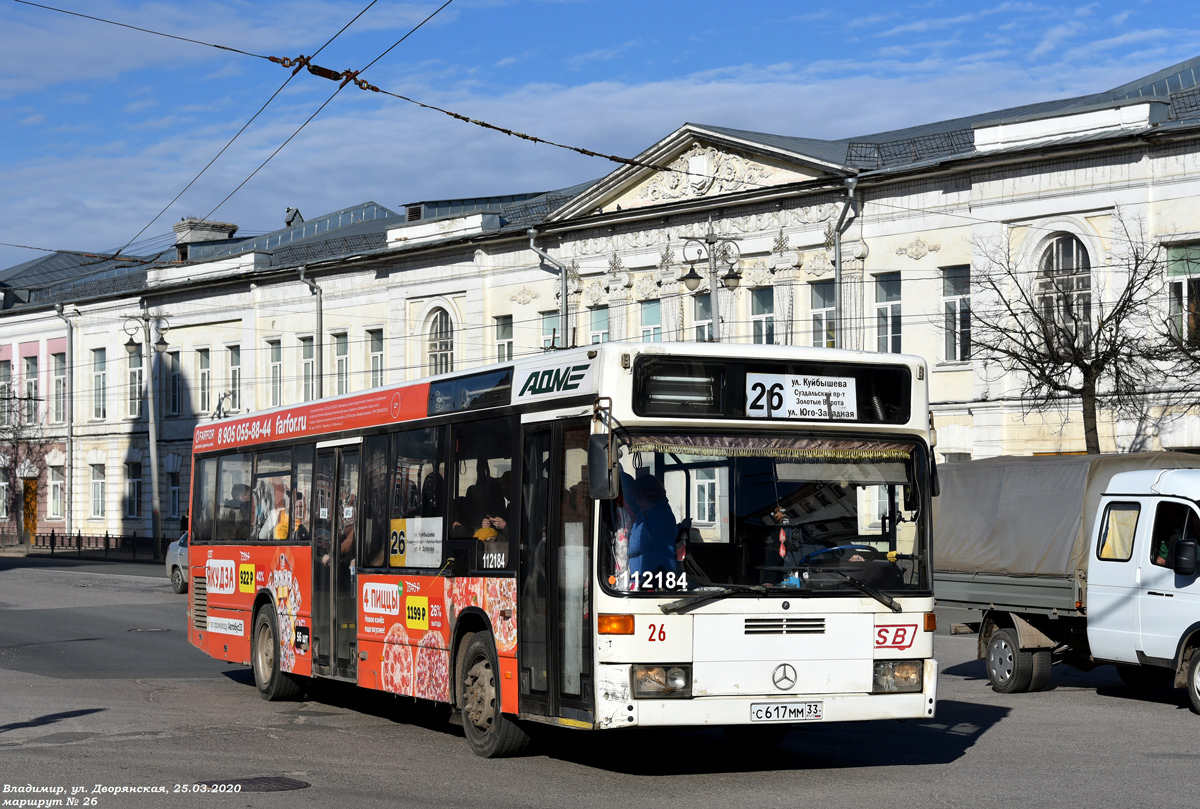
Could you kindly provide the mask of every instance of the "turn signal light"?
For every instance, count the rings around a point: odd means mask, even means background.
[[[634,616],[627,614],[598,614],[598,634],[619,635],[634,635]]]
[[[935,613],[931,612],[924,614],[924,631],[929,632],[934,632],[937,628],[937,618]]]

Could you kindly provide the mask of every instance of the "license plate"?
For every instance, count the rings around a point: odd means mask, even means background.
[[[823,720],[823,701],[811,701],[809,702],[776,702],[752,703],[750,710],[750,722],[785,722],[818,721]]]

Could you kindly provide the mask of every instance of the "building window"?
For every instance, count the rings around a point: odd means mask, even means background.
[[[10,360],[2,360],[0,364],[0,426],[10,425],[13,408],[12,395],[12,372]]]
[[[64,518],[64,468],[59,466],[50,466],[49,471],[49,518],[59,520]]]
[[[661,342],[662,338],[661,313],[661,300],[649,300],[641,303],[640,310],[641,340],[645,342]]]
[[[944,359],[948,362],[969,360],[971,351],[970,280],[970,265],[946,268],[943,272],[944,346]]]
[[[775,344],[774,329],[774,288],[767,287],[751,290],[751,310],[753,333],[754,344],[771,345]]]
[[[1075,345],[1083,347],[1090,343],[1091,291],[1090,259],[1086,250],[1078,238],[1068,234],[1061,234],[1054,237],[1040,257],[1036,295],[1046,340],[1062,348]]]
[[[141,416],[143,369],[142,345],[135,345],[135,351],[127,355],[128,366],[127,381],[127,417],[136,418]]]
[[[697,342],[708,342],[712,340],[712,316],[711,295],[699,295],[694,298],[694,308],[695,338]]]
[[[509,315],[494,318],[495,329],[496,357],[497,362],[504,362],[513,360],[514,341],[513,330],[513,317]]]
[[[877,350],[882,353],[902,353],[901,330],[901,278],[899,272],[875,275],[875,290],[877,337]]]
[[[52,355],[53,387],[52,421],[56,423],[62,423],[66,421],[67,390],[66,353],[57,353]]]
[[[302,369],[302,401],[312,401],[315,397],[315,356],[314,337],[304,337],[299,340],[301,349]]]
[[[370,383],[370,388],[376,388],[384,385],[384,339],[382,330],[368,330],[367,334],[369,351]]]
[[[610,332],[609,309],[607,306],[592,308],[590,314],[590,344],[596,344],[608,342],[610,338]]]
[[[36,423],[38,416],[39,389],[38,384],[38,360],[36,356],[24,358],[24,372],[23,376],[24,392],[24,418],[27,423]]]
[[[125,516],[131,518],[137,518],[141,516],[142,483],[142,467],[140,463],[126,463]]]
[[[107,414],[106,401],[106,348],[92,350],[93,363],[92,385],[93,393],[93,419],[105,419]]]
[[[338,395],[349,393],[349,350],[348,335],[343,333],[333,335],[335,362],[336,391]]]
[[[1168,251],[1168,263],[1169,325],[1171,337],[1178,342],[1191,347],[1200,346],[1200,245],[1171,246]]]
[[[696,509],[695,522],[713,525],[716,521],[716,499],[717,489],[716,470],[712,468],[701,468],[696,470],[695,481],[695,497]]]
[[[7,520],[9,517],[9,468],[0,466],[0,520]]]
[[[91,478],[90,482],[91,492],[91,516],[96,519],[105,517],[106,499],[106,490],[105,467],[101,465],[91,465]]]
[[[179,415],[182,407],[182,397],[183,385],[181,367],[180,353],[176,351],[166,353],[168,386],[167,395],[167,414],[173,416]]]
[[[228,346],[229,359],[228,378],[229,394],[230,398],[229,405],[231,411],[238,411],[242,409],[241,392],[241,353],[239,345]]]
[[[271,407],[279,407],[282,403],[282,351],[281,340],[267,341],[269,359],[270,375],[270,399]]]
[[[541,340],[543,349],[547,349],[554,348],[557,342],[561,345],[561,336],[559,325],[560,318],[558,311],[547,311],[540,314],[541,326]]]
[[[429,321],[428,340],[428,366],[431,374],[441,374],[453,371],[454,338],[452,325],[449,313],[445,310],[439,308],[434,311]]]
[[[211,407],[211,358],[209,349],[198,349],[197,354],[199,389],[199,411],[203,414],[209,414]]]
[[[173,519],[179,518],[180,514],[180,507],[181,477],[179,472],[169,473],[169,517]]]
[[[813,346],[832,348],[836,347],[836,308],[835,281],[830,280],[810,283],[810,308],[813,326]]]

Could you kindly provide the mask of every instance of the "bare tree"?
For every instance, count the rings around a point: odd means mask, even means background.
[[[37,414],[41,403],[41,399],[31,400],[17,394],[10,384],[0,384],[0,453],[8,462],[0,468],[0,479],[4,484],[4,491],[6,512],[12,520],[22,511],[18,508],[24,497],[24,480],[20,475],[21,469],[36,469],[39,478],[48,474],[46,460],[48,454],[59,443],[48,436]],[[15,529],[22,532],[25,526],[19,525]]]
[[[1113,219],[1111,263],[1100,276],[1109,278],[1108,288],[1095,286],[1096,275],[1087,252],[1077,238],[1065,233],[1052,238],[1034,266],[1017,266],[1007,233],[1000,243],[976,244],[978,258],[972,274],[972,356],[993,364],[1022,384],[1022,405],[1027,413],[1081,404],[1087,453],[1100,453],[1098,413],[1103,408],[1121,415],[1144,416],[1147,406],[1169,407],[1168,381],[1177,380],[1169,344],[1162,337],[1162,306],[1167,254],[1162,244],[1146,238],[1144,222],[1126,220],[1118,210]],[[1170,386],[1177,396],[1178,385]]]

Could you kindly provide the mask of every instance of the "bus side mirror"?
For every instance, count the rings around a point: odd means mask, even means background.
[[[619,475],[617,471],[615,457],[609,457],[610,436],[606,434],[594,434],[589,436],[588,459],[589,489],[590,497],[595,500],[613,500],[619,495]]]
[[[1175,574],[1189,577],[1195,575],[1198,546],[1196,540],[1178,540],[1174,549],[1173,570]]]

